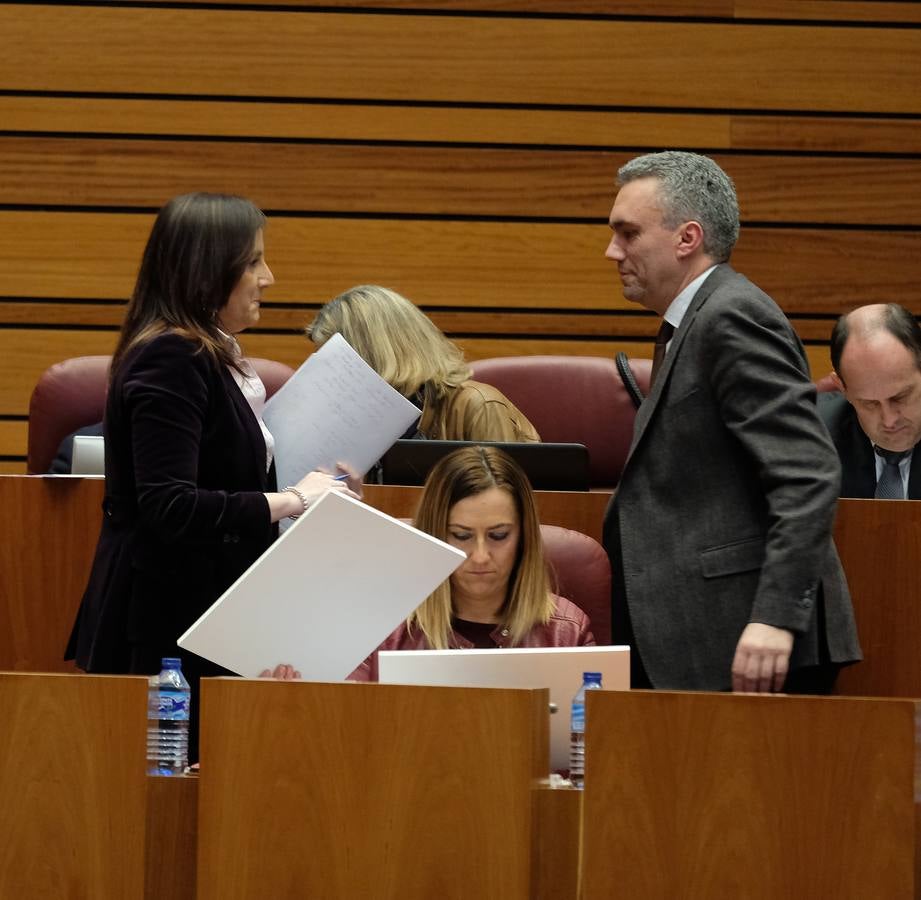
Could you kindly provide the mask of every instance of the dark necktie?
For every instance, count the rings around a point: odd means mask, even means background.
[[[905,499],[905,492],[899,466],[900,461],[911,454],[912,450],[900,451],[892,451],[883,449],[875,446],[875,453],[885,462],[877,483],[875,494],[875,499]]]
[[[650,378],[650,390],[654,384],[659,370],[666,356],[667,345],[674,333],[675,327],[663,319],[655,340],[653,360]]]

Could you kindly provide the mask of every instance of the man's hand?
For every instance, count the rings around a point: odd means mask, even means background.
[[[793,644],[793,635],[790,631],[761,623],[748,623],[738,642],[732,665],[732,688],[734,692],[776,692],[782,690],[789,668],[789,660]]]

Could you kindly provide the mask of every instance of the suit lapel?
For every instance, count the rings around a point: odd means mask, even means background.
[[[912,454],[910,465],[907,498],[913,500],[921,499],[921,449],[917,444]]]
[[[655,383],[639,408],[635,421],[633,438],[625,469],[655,412],[669,379],[671,371],[675,364],[686,336],[693,324],[699,311],[712,293],[734,271],[727,265],[721,264],[708,276],[695,294],[679,326],[675,332],[664,360],[658,372]]]

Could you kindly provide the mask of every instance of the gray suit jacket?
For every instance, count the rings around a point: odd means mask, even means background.
[[[815,411],[815,394],[802,346],[781,310],[763,291],[723,264],[703,282],[674,336],[656,383],[638,412],[632,446],[616,496],[606,514],[606,538],[613,532],[611,518],[617,515],[626,597],[638,647],[652,684],[659,688],[721,690],[731,688],[731,665],[738,639],[750,620],[791,630],[796,634],[790,668],[819,663],[819,615],[824,616],[829,657],[839,663],[861,658],[847,586],[831,537],[839,480],[838,457]]]

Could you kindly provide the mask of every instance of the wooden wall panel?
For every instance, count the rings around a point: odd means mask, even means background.
[[[921,62],[915,32],[885,29],[728,24],[526,18],[392,15],[129,8],[12,5],[0,7],[0,30],[5,36],[5,51],[0,63],[0,82],[10,89],[340,98],[419,99],[460,102],[650,105],[680,107],[888,112],[921,112]],[[272,52],[258,55],[258,66],[240,65],[241,60],[254,58],[253,38]],[[821,40],[823,78],[815,78],[816,48]],[[637,78],[655,58],[655,77]],[[37,53],[44,65],[33,65]]]
[[[146,783],[144,769],[146,681],[142,678],[82,677],[0,672],[0,712],[5,736],[0,745],[0,897],[49,900],[93,898],[97,900],[134,900],[143,896]]]
[[[790,150],[811,152],[914,154],[921,152],[921,121],[913,119],[705,112],[698,113],[568,109],[449,107],[426,103],[411,106],[296,102],[278,103],[249,98],[231,101],[211,100],[25,96],[0,96],[0,119],[9,131],[42,132],[70,131],[90,134],[207,136],[298,139],[548,145],[565,146],[620,146],[633,143],[641,134],[644,146],[698,148],[709,150]]]
[[[375,0],[374,8],[402,11],[478,12],[500,14],[530,14],[553,13],[569,15],[614,16],[680,17],[684,19],[708,18],[825,21],[865,23],[921,23],[921,10],[915,0],[771,0],[696,0],[693,4],[680,0]],[[204,4],[227,6],[278,6],[277,0],[204,0]],[[330,0],[321,5],[326,8],[339,9],[352,7],[355,0]],[[284,6],[307,9],[318,6],[311,0],[287,0]],[[202,0],[176,0],[176,5],[203,5]],[[146,4],[150,0],[122,0],[128,3]]]
[[[815,374],[828,371],[826,340],[837,314],[864,302],[895,301],[921,313],[917,259],[921,259],[921,93],[921,4],[886,0],[713,0],[693,4],[647,0],[385,0],[372,5],[340,0],[320,5],[303,0],[93,4],[0,2],[0,271],[0,469],[17,466],[29,393],[40,371],[59,358],[111,350],[154,210],[177,192],[201,189],[243,193],[270,211],[267,254],[276,276],[258,332],[244,338],[250,352],[297,364],[310,347],[298,332],[321,303],[355,283],[381,282],[410,296],[473,356],[558,352],[649,355],[656,319],[624,300],[613,268],[603,257],[616,168],[636,153],[672,146],[712,153],[737,182],[745,227],[733,263],[778,300],[806,342]]]
[[[173,194],[196,190],[221,190],[247,195],[267,210],[440,216],[513,217],[604,220],[613,202],[615,173],[634,153],[382,145],[219,142],[0,137],[0,204],[61,204],[125,207],[159,207]],[[903,158],[880,160],[862,157],[715,156],[737,184],[743,220],[760,222],[892,226],[917,226],[921,217],[915,188],[921,179],[921,159]]]
[[[267,302],[317,306],[356,283],[371,282],[394,287],[428,310],[441,307],[527,310],[636,311],[640,308],[624,299],[614,267],[602,256],[610,234],[605,225],[530,222],[440,221],[371,218],[296,218],[280,215],[271,217],[266,232],[267,257],[277,281],[266,294]],[[58,314],[45,305],[12,301],[16,298],[59,300],[124,301],[132,290],[139,259],[153,216],[145,214],[0,210],[0,268],[5,272],[0,303],[0,323],[121,324],[121,307],[70,305]],[[900,302],[921,315],[921,293],[918,289],[921,231],[745,227],[733,257],[733,264],[772,295],[787,313],[834,315],[853,306],[871,302]]]
[[[300,101],[283,103],[247,98],[232,101],[210,100],[77,97],[0,96],[0,119],[8,131],[53,132],[64,130],[83,133],[189,135],[258,138],[417,141],[565,145],[621,145],[638,132],[653,144],[729,148],[732,117],[718,113],[630,112],[621,110],[523,109],[441,106],[430,103],[408,106],[391,103],[374,105]]]

